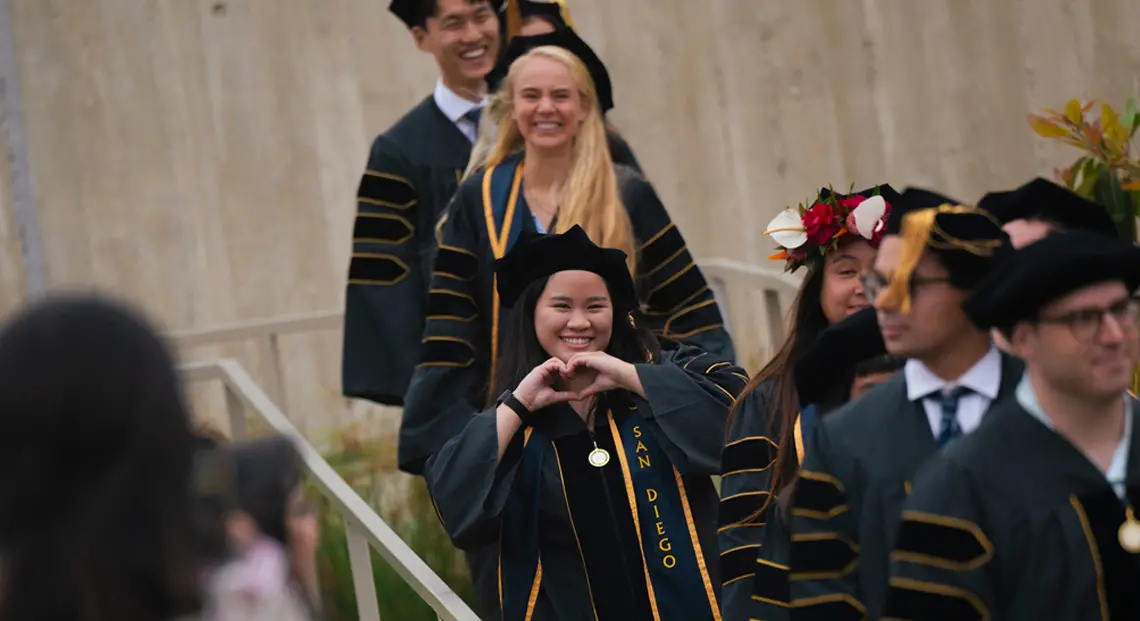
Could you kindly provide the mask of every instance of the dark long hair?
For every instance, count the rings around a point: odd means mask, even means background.
[[[250,516],[263,533],[287,546],[286,515],[290,497],[302,482],[303,474],[303,463],[299,452],[291,439],[285,436],[274,435],[238,444],[232,446],[233,470],[236,483],[234,493],[236,507]]]
[[[196,552],[192,473],[195,442],[179,376],[171,354],[155,330],[132,310],[99,298],[70,296],[48,300],[22,311],[0,333],[0,534],[0,553],[4,563],[0,602],[0,620],[119,621],[174,618],[198,609],[198,578],[201,565]]]
[[[551,357],[539,343],[535,330],[535,312],[538,301],[546,287],[549,278],[542,278],[533,282],[525,289],[512,309],[502,337],[502,345],[495,373],[496,384],[489,393],[492,404],[503,391],[513,389],[535,368]],[[612,298],[613,308],[613,324],[611,338],[605,353],[630,363],[638,363],[660,360],[660,342],[649,329],[637,308],[626,308],[618,298]]]
[[[745,397],[767,381],[772,383],[771,397],[767,406],[771,413],[767,433],[770,437],[778,433],[776,455],[772,468],[770,483],[770,494],[761,508],[745,521],[754,520],[767,509],[773,498],[797,477],[799,465],[794,440],[794,423],[800,410],[793,373],[795,365],[824,330],[830,325],[822,310],[821,299],[825,269],[822,264],[808,271],[791,309],[791,324],[784,342],[776,354],[751,380],[730,412],[728,429],[733,417],[740,415],[739,408]]]

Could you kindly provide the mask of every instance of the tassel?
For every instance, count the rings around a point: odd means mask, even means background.
[[[903,218],[901,237],[903,245],[899,263],[891,277],[887,289],[881,293],[876,305],[892,306],[898,308],[901,314],[909,314],[911,304],[910,293],[910,281],[913,272],[924,253],[935,219],[943,208],[927,209],[907,214]]]
[[[522,26],[521,10],[519,4],[519,0],[507,0],[506,9],[506,27],[505,44],[507,45],[520,33]]]

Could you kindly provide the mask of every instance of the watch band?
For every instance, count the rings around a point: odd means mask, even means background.
[[[506,390],[500,396],[497,401],[497,405],[505,405],[517,414],[524,426],[533,426],[534,414],[520,401],[514,396],[512,391]]]

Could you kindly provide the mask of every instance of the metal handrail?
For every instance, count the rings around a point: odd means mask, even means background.
[[[193,382],[221,380],[226,393],[226,406],[231,428],[231,437],[238,440],[246,437],[246,410],[257,412],[273,431],[291,437],[296,443],[307,470],[323,495],[340,513],[345,524],[352,577],[361,621],[380,621],[380,617],[369,548],[374,549],[396,572],[436,613],[441,621],[479,621],[478,617],[453,590],[444,583],[423,561],[343,479],[304,437],[237,361],[230,359],[187,363],[182,368],[186,380]]]

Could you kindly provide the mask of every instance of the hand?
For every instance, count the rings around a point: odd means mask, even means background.
[[[557,390],[554,385],[558,380],[567,374],[567,365],[557,358],[551,358],[531,371],[520,383],[513,393],[516,399],[532,412],[537,411],[554,404],[579,399],[577,394],[570,392]]]
[[[611,390],[621,388],[643,396],[643,390],[634,365],[616,358],[604,352],[587,352],[574,355],[567,363],[566,377],[572,377],[587,373],[594,373],[593,383],[577,393],[577,399],[585,399],[591,396]]]

